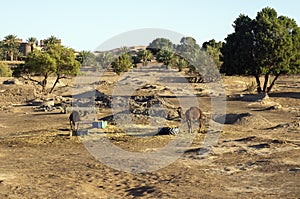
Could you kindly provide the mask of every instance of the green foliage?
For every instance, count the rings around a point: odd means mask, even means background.
[[[257,65],[254,59],[254,54],[255,50],[254,45],[254,38],[252,28],[252,21],[249,17],[244,15],[240,15],[234,22],[234,26],[235,32],[231,34],[225,39],[225,43],[221,49],[221,52],[223,56],[223,64],[221,67],[221,72],[228,75],[239,74],[237,75],[245,74],[250,75],[257,72]]]
[[[59,44],[54,44],[56,45],[52,45],[45,54],[49,54],[55,61],[55,66],[56,64],[55,71],[56,75],[61,77],[62,78],[64,76],[73,76],[77,75],[78,71],[79,71],[80,65],[78,61],[77,62],[75,54],[73,50],[74,49],[67,48]]]
[[[125,72],[129,70],[129,69],[133,67],[133,61],[131,57],[128,53],[124,53],[122,54],[114,60],[111,64],[114,72],[115,72],[119,75],[123,72]]]
[[[217,42],[213,39],[207,42],[204,42],[202,46],[203,50],[204,50],[210,55],[218,69],[220,69],[223,62],[221,60],[222,55],[221,50],[223,43],[221,42]]]
[[[113,54],[111,52],[105,51],[100,53],[96,56],[96,62],[97,62],[99,67],[103,69],[109,68],[108,67],[111,63],[113,60]]]
[[[154,59],[154,57],[152,53],[151,52],[151,51],[145,49],[141,49],[143,50],[138,51],[137,55],[139,62],[143,63],[143,64],[145,67],[148,63],[149,62]]]
[[[28,43],[31,47],[31,53],[34,49],[35,44],[37,47],[38,41],[35,37],[29,37],[27,40]]]
[[[12,75],[12,71],[8,66],[6,63],[0,62],[0,77],[11,77]]]
[[[174,58],[175,52],[171,49],[161,49],[157,54],[156,56],[157,60],[167,66],[169,66],[169,64],[173,61],[175,57]]]
[[[126,54],[130,53],[130,49],[126,46],[121,46],[119,50],[119,53],[122,54]]]
[[[60,39],[59,39],[56,37],[52,35],[46,39],[43,40],[43,45],[45,46],[57,44],[60,44]]]
[[[73,49],[67,48],[59,44],[54,44],[49,46],[48,47],[48,51],[44,54],[49,54],[51,58],[55,59],[55,69],[54,73],[56,74],[56,80],[50,91],[50,93],[52,93],[56,85],[59,81],[60,79],[65,78],[68,76],[74,76],[78,74],[80,68],[80,64],[76,59],[75,53],[74,53]]]
[[[82,66],[95,66],[96,64],[96,57],[93,53],[89,51],[83,51],[85,50],[81,51],[80,51],[78,55],[76,56],[76,60],[81,63]]]
[[[50,94],[54,89],[59,80],[68,76],[73,76],[78,74],[80,66],[80,63],[76,59],[74,51],[59,44],[55,43],[56,44],[48,44],[46,48],[42,51],[38,50],[34,50],[33,52],[29,53],[26,60],[24,65],[19,66],[14,72],[14,76],[21,76],[25,78],[33,81],[38,82],[37,80],[33,79],[33,76],[43,76],[42,82],[39,82],[43,89],[42,91],[44,92],[47,84],[48,77],[53,74],[57,75],[56,76],[56,80],[51,89]]]
[[[1,46],[2,50],[2,53],[4,53],[4,59],[8,59],[7,58],[11,61],[17,60],[19,54],[19,50],[20,42],[18,42],[17,36],[12,34],[10,35],[5,36]]]
[[[299,43],[300,37],[300,29],[294,20],[284,16],[277,16],[277,12],[273,9],[268,7],[259,12],[254,20],[244,15],[240,15],[235,21],[234,24],[235,32],[231,34],[225,39],[226,43],[221,50],[223,55],[223,64],[221,70],[227,74],[245,74],[255,76],[257,85],[257,91],[260,92],[262,91],[267,93],[270,92],[275,82],[281,74],[287,74],[299,72],[299,61],[300,47]],[[266,77],[262,88],[259,79],[262,74]],[[274,78],[269,86],[268,84],[270,75],[274,75]]]
[[[27,58],[25,62],[25,67],[27,72],[33,75],[49,77],[48,76],[55,72],[56,64],[55,60],[54,58],[50,56],[50,54],[37,50],[36,50],[31,53],[29,53]]]
[[[160,50],[167,49],[171,51],[175,50],[174,45],[169,39],[163,38],[158,38],[154,40],[148,45],[147,50],[150,50],[155,56]]]
[[[200,51],[200,46],[197,44],[195,39],[191,37],[184,37],[180,40],[180,44],[176,46],[176,52],[186,57],[191,57],[195,55],[196,53]]]
[[[179,56],[176,56],[174,65],[178,68],[179,72],[180,72],[185,68],[189,66],[189,63],[183,58]]]

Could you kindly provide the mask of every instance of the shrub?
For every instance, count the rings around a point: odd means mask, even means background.
[[[0,63],[0,76],[3,77],[11,77],[12,75],[12,71],[8,66],[6,63]]]

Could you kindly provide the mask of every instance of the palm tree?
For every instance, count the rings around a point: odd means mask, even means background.
[[[0,41],[0,60],[5,60],[6,58],[6,51],[4,46],[4,42],[2,41]]]
[[[82,65],[83,66],[93,66],[95,63],[95,56],[91,51],[87,51],[83,50],[84,51],[80,51],[78,55],[76,56],[76,60],[80,62]]]
[[[122,54],[126,54],[130,53],[130,49],[126,46],[121,46],[119,50],[119,53]]]
[[[182,70],[182,69],[188,67],[189,63],[183,58],[179,57],[176,57],[175,61],[175,65],[176,65],[180,73]]]
[[[16,35],[12,35],[13,34],[9,35],[8,34],[5,38],[4,36],[4,48],[6,52],[6,53],[9,57],[10,61],[13,61],[14,59],[14,54],[16,54],[19,50],[20,42],[18,40]]]
[[[99,63],[100,67],[104,69],[108,67],[111,63],[113,61],[114,57],[112,53],[108,51],[103,51],[105,52],[101,52],[96,58],[96,61]]]
[[[31,47],[31,53],[34,49],[34,45],[38,44],[37,43],[37,39],[34,37],[29,37],[27,40],[28,43]]]
[[[43,41],[43,49],[46,50],[47,50],[50,45],[61,44],[61,40],[56,37],[52,35],[50,37],[44,40]]]

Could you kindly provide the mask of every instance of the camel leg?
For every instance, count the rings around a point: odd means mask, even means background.
[[[70,137],[72,137],[73,132],[73,128],[72,121],[70,121]]]
[[[190,120],[187,120],[188,129],[189,133],[192,133],[192,124]]]
[[[79,123],[80,122],[77,122],[76,135],[78,136]]]
[[[201,119],[199,119],[199,128],[198,132],[201,132],[202,124]]]

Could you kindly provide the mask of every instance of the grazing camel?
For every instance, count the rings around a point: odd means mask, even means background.
[[[76,135],[79,127],[79,126],[80,116],[78,111],[72,111],[72,112],[69,117],[70,125],[70,136],[74,135],[73,134],[73,132],[76,132]],[[76,125],[77,123],[77,127],[76,129]]]
[[[185,114],[186,123],[187,121],[188,129],[189,133],[192,133],[192,123],[198,121],[199,123],[199,131],[201,130],[202,124],[203,113],[202,112],[198,107],[191,107],[186,111],[184,115],[182,113],[182,107],[179,107],[177,110],[179,117],[182,118]]]

